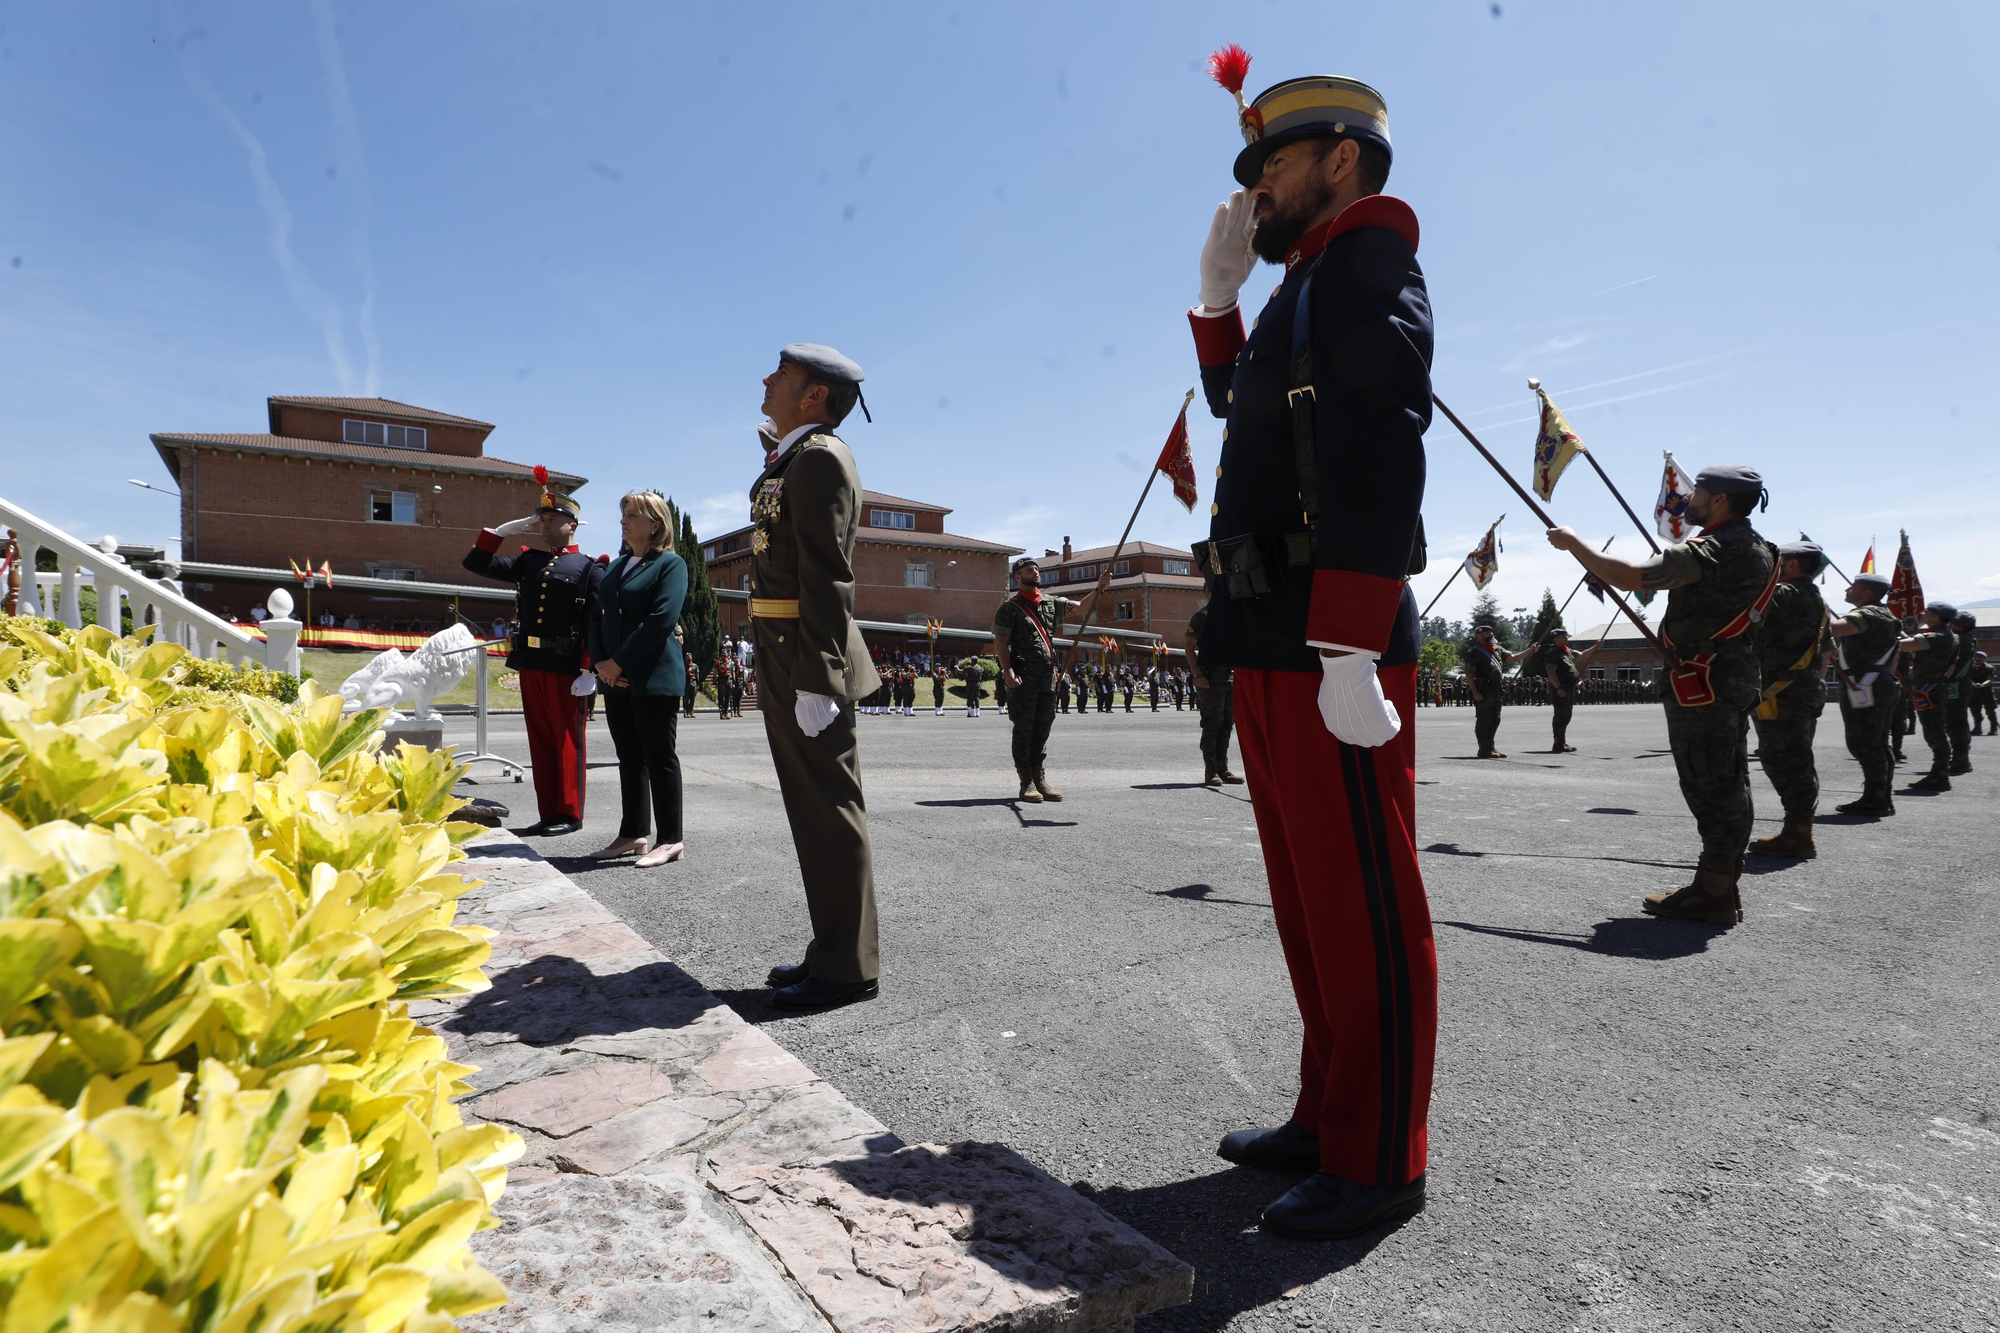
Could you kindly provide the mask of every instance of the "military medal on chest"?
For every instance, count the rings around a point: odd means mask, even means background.
[[[752,537],[752,551],[757,555],[769,548],[768,530],[780,516],[784,481],[782,476],[761,481],[751,505],[751,516],[755,525]]]

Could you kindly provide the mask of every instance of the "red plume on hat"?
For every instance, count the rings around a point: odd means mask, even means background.
[[[1238,44],[1232,43],[1211,54],[1207,63],[1209,73],[1218,84],[1233,95],[1239,108],[1239,120],[1246,142],[1253,142],[1262,137],[1264,126],[1262,113],[1245,102],[1242,91],[1253,57]]]
[[[532,470],[534,479],[538,485],[546,488],[548,483],[548,469],[543,465],[536,465]]]

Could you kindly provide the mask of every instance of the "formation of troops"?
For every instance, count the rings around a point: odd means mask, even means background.
[[[1423,1209],[1438,1012],[1437,956],[1414,832],[1419,618],[1409,579],[1426,568],[1422,522],[1434,333],[1414,210],[1384,191],[1392,160],[1386,106],[1372,87],[1338,76],[1291,78],[1246,101],[1247,54],[1227,47],[1210,68],[1238,105],[1237,190],[1217,208],[1199,262],[1200,297],[1188,314],[1206,404],[1225,423],[1208,538],[1195,551],[1210,594],[1185,634],[1186,664],[1162,671],[1075,665],[1075,641],[1110,582],[1109,568],[1080,602],[1043,591],[1038,562],[1023,558],[993,622],[996,695],[1008,718],[1020,802],[1062,801],[1047,769],[1054,714],[1193,695],[1200,710],[1206,783],[1248,783],[1274,915],[1302,1024],[1299,1097],[1285,1123],[1226,1134],[1219,1155],[1299,1180],[1263,1212],[1266,1228],[1310,1239],[1349,1238]],[[1965,737],[1992,719],[1991,674],[1956,608],[1935,603],[1910,627],[1882,606],[1890,581],[1862,574],[1836,617],[1813,585],[1824,558],[1817,546],[1770,544],[1751,523],[1767,492],[1755,469],[1720,465],[1700,472],[1685,512],[1699,533],[1640,563],[1609,556],[1559,526],[1546,535],[1611,589],[1664,592],[1665,728],[1700,846],[1692,882],[1644,897],[1647,914],[1729,926],[1743,918],[1739,884],[1747,854],[1811,857],[1819,787],[1811,743],[1834,670],[1848,747],[1864,772],[1864,792],[1842,814],[1891,817],[1900,710],[1907,706],[1931,751],[1931,768],[1910,786],[1940,793],[1971,766]],[[813,1010],[876,997],[882,966],[856,718],[860,712],[914,714],[920,674],[931,675],[934,708],[956,687],[976,715],[983,664],[876,663],[854,617],[854,546],[863,497],[854,455],[836,431],[861,400],[862,369],[831,347],[792,343],[764,382],[763,467],[751,489],[750,607],[756,696],[803,882],[810,932],[799,962],[770,970],[775,1005]],[[467,566],[521,583],[523,654],[554,651],[571,672],[564,598],[588,599],[592,561],[570,558],[574,513],[544,496],[548,559],[501,561],[487,537]],[[580,818],[581,740],[574,707],[550,698],[529,715],[540,793],[544,756],[564,777],[549,789],[543,817]],[[1508,659],[1486,631],[1467,660],[1482,753],[1492,758]],[[1559,632],[1539,647],[1554,700],[1552,751],[1562,753],[1584,664]],[[1786,816],[1781,833],[1752,844],[1751,727]],[[1284,274],[1257,317],[1246,324],[1238,296],[1261,261]],[[725,717],[742,701],[739,665],[716,677]],[[1228,767],[1234,729],[1245,772]]]

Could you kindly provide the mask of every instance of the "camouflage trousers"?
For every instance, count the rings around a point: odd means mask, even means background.
[[[1475,737],[1478,750],[1483,753],[1493,749],[1501,719],[1502,703],[1497,697],[1474,702],[1475,718]]]
[[[1810,817],[1816,810],[1820,788],[1812,750],[1819,716],[1812,715],[1771,719],[1753,718],[1763,770],[1779,796],[1786,815]]]
[[[1664,702],[1668,739],[1674,757],[1681,790],[1699,830],[1703,855],[1741,866],[1755,819],[1748,769],[1749,708],[1733,708],[1721,701],[1699,708],[1683,707],[1670,693]]]
[[[1552,697],[1552,733],[1554,748],[1561,749],[1566,743],[1566,732],[1571,721],[1575,705],[1573,688],[1569,697],[1558,696]]]
[[[1917,713],[1923,740],[1932,753],[1931,774],[1947,774],[1952,765],[1952,745],[1948,731],[1947,710],[1943,700],[1945,686],[1939,685],[1931,689],[1932,706]]]
[[[1961,681],[1956,687],[1958,697],[1945,703],[1947,736],[1950,743],[1952,769],[1963,769],[1969,766],[1971,709],[1970,687]]]
[[[1875,683],[1874,696],[1877,701],[1872,707],[1859,709],[1852,707],[1843,695],[1840,704],[1846,743],[1850,753],[1861,766],[1865,793],[1887,794],[1892,782],[1894,765],[1892,729],[1897,722],[1901,691],[1896,682],[1886,674]]]

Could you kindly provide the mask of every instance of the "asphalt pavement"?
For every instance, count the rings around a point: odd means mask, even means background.
[[[1294,1181],[1215,1158],[1222,1133],[1287,1117],[1296,1088],[1298,1021],[1282,963],[1246,788],[1204,788],[1193,713],[1058,716],[1048,768],[1064,803],[1017,805],[1004,715],[860,719],[885,961],[879,1000],[817,1015],[786,1015],[768,1005],[764,972],[801,956],[807,927],[793,850],[758,716],[682,722],[689,860],[651,871],[581,859],[616,832],[615,760],[601,720],[590,729],[592,776],[585,832],[536,844],[589,893],[907,1141],[1002,1140],[1196,1265],[1194,1303],[1141,1321],[1140,1329],[1990,1329],[2000,1326],[2000,1107],[1994,1104],[1998,740],[1974,739],[1975,772],[1948,794],[1899,796],[1897,818],[1857,822],[1829,813],[1860,790],[1830,709],[1817,746],[1824,792],[1816,861],[1750,863],[1744,924],[1727,931],[1643,918],[1640,895],[1686,882],[1698,851],[1654,705],[1579,708],[1568,755],[1547,755],[1547,711],[1510,707],[1498,740],[1511,759],[1474,760],[1470,709],[1419,710],[1419,832],[1443,987],[1427,1211],[1396,1231],[1327,1246],[1261,1234],[1258,1211]],[[534,822],[532,787],[501,782],[486,764],[478,788]],[[1753,765],[1760,834],[1778,829],[1776,797]],[[493,720],[494,749],[526,758],[519,719]]]

